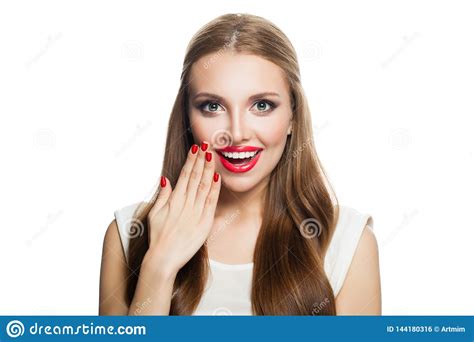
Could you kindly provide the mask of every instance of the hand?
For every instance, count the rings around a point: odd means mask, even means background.
[[[215,156],[208,149],[209,144],[204,142],[199,149],[196,144],[189,150],[187,159],[182,169],[175,190],[172,189],[169,181],[166,177],[162,177],[161,188],[157,199],[148,215],[149,239],[149,248],[145,256],[150,266],[151,263],[153,269],[170,274],[175,274],[190,260],[205,242],[210,233],[213,224],[215,211],[220,191],[221,181],[219,174],[215,173]]]

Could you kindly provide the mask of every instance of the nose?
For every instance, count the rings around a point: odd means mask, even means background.
[[[248,119],[244,111],[233,110],[230,117],[230,127],[229,131],[230,131],[232,138],[232,144],[237,145],[249,140],[251,135],[251,130],[249,126]]]

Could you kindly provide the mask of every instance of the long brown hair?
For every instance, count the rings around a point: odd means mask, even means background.
[[[310,112],[304,92],[301,85],[299,67],[295,50],[286,35],[272,23],[261,17],[248,14],[227,14],[214,19],[199,30],[191,39],[184,60],[180,87],[170,116],[162,172],[167,177],[174,188],[191,146],[194,142],[188,116],[188,98],[191,66],[203,56],[228,50],[253,54],[275,63],[283,70],[288,84],[292,103],[292,133],[288,136],[282,157],[270,176],[266,191],[262,223],[255,247],[251,298],[253,315],[336,315],[334,294],[324,269],[324,258],[337,222],[338,214],[337,200],[317,156],[314,144]],[[209,268],[206,243],[179,271],[176,277],[169,315],[191,315],[198,306],[207,280]],[[135,211],[134,222],[144,228],[144,234],[130,241],[128,258],[130,267],[127,288],[127,301],[131,303],[135,292],[141,263],[148,248],[148,227],[147,216],[159,193],[158,188],[151,201],[145,202]]]

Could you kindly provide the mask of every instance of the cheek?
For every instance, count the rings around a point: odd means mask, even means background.
[[[218,122],[221,120],[215,118],[211,119],[203,117],[198,114],[191,113],[190,117],[190,121],[191,129],[195,142],[200,142],[204,140],[210,142],[212,142],[214,136],[220,132],[225,125],[225,123]]]
[[[276,118],[278,119],[271,118],[262,119],[258,126],[258,136],[261,141],[265,146],[267,148],[280,147],[284,146],[286,140],[288,125],[284,118]]]

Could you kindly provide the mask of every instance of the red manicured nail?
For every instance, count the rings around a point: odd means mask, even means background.
[[[202,151],[206,151],[209,145],[207,143],[203,142],[202,141],[201,146]]]
[[[206,152],[206,159],[209,163],[212,159],[212,153],[208,152]]]
[[[198,150],[198,145],[194,144],[193,143],[191,150],[193,154],[197,154],[196,153]]]
[[[166,178],[163,176],[161,176],[161,179],[160,184],[163,189],[166,185]]]
[[[219,180],[219,174],[215,172],[214,173],[213,179],[215,183],[216,182]]]

